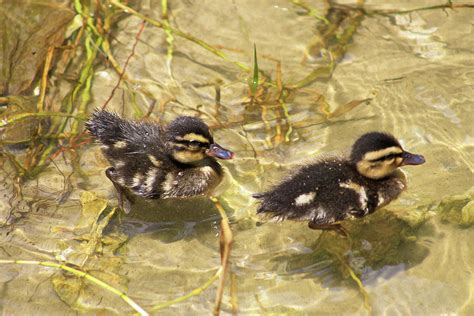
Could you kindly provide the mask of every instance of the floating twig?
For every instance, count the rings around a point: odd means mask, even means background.
[[[225,282],[225,278],[228,267],[228,262],[230,255],[231,247],[233,240],[233,235],[229,223],[228,218],[226,214],[224,209],[216,197],[210,197],[211,201],[212,201],[219,212],[221,217],[220,232],[220,242],[221,260],[222,274],[221,274],[216,296],[214,307],[214,315],[219,315],[224,290]]]

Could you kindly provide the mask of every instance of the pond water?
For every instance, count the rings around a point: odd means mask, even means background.
[[[179,114],[199,116],[213,128],[214,137],[221,145],[234,151],[237,157],[224,163],[228,176],[221,189],[220,199],[229,215],[234,238],[221,314],[308,314],[395,315],[474,314],[474,230],[473,179],[474,127],[474,64],[473,7],[466,1],[454,1],[456,8],[444,8],[444,1],[400,1],[395,5],[379,1],[366,1],[363,11],[356,9],[358,1],[341,1],[330,9],[326,1],[169,1],[169,25],[215,46],[233,60],[253,68],[253,43],[257,45],[258,67],[271,78],[256,102],[250,102],[247,80],[252,74],[184,38],[146,23],[126,72],[128,76],[115,92],[107,107],[130,118],[143,116],[156,99],[149,119],[166,123]],[[0,212],[0,258],[66,262],[76,265],[125,292],[145,309],[178,298],[201,286],[215,274],[220,264],[219,239],[219,216],[213,204],[203,197],[184,201],[137,201],[130,214],[115,216],[100,235],[93,234],[104,220],[104,205],[116,205],[115,191],[103,172],[108,165],[96,145],[88,144],[77,149],[78,164],[60,156],[34,179],[22,183],[22,196],[11,195],[19,184],[13,180],[14,170],[3,155]],[[359,134],[376,129],[393,133],[408,151],[425,155],[425,165],[405,168],[409,189],[396,201],[369,217],[344,223],[351,238],[344,239],[334,233],[309,230],[305,222],[269,223],[255,215],[256,205],[249,195],[267,189],[299,166],[310,162],[318,155],[345,154]],[[0,310],[3,315],[100,313],[111,314],[133,313],[132,309],[118,297],[84,280],[53,268],[32,265],[2,264],[0,275]],[[142,19],[125,13],[112,31],[111,50],[120,65],[124,65],[132,50]],[[89,111],[105,103],[120,77],[110,64],[102,61],[95,69]],[[217,285],[217,281],[201,293],[158,312],[171,315],[211,314]],[[154,19],[161,20],[161,1],[151,0],[135,3],[134,9]],[[314,69],[329,69],[332,60],[334,72],[304,81]],[[278,77],[285,86],[294,87],[285,98],[279,98]],[[332,34],[323,19],[337,28]]]

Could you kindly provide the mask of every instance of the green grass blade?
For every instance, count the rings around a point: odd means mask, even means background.
[[[258,88],[259,74],[258,64],[257,57],[256,46],[254,43],[254,62],[253,75],[252,79],[249,84],[252,97],[253,96],[254,96],[256,92],[257,86]]]

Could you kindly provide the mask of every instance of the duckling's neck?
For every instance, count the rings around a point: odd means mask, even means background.
[[[206,158],[197,161],[186,163],[182,163],[178,161],[174,160],[177,165],[177,166],[183,169],[196,168],[211,167],[218,175],[222,175],[222,168],[220,165],[214,158],[210,157],[206,157]]]
[[[364,179],[371,182],[382,182],[391,179],[397,179],[401,180],[405,185],[406,181],[406,177],[402,170],[398,169],[396,169],[391,173],[387,175],[379,177],[375,177],[367,176],[365,170],[361,170],[355,162],[351,161],[348,164],[353,171]]]
[[[382,180],[377,181],[377,187],[376,185],[378,196],[378,201],[377,208],[379,208],[386,205],[396,198],[406,189],[407,183],[405,173],[401,170],[397,169],[394,173],[387,177]]]
[[[392,174],[387,177],[388,178],[393,179],[397,179],[401,181],[405,186],[407,182],[406,175],[401,169],[396,169]]]
[[[223,174],[222,168],[217,161],[210,158],[191,165],[189,164],[181,164],[177,165],[178,169],[168,173],[163,184],[163,192],[162,197],[185,197],[208,194],[212,192],[217,185],[221,182]]]

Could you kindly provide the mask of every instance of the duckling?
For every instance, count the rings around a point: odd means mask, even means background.
[[[269,215],[279,221],[288,219],[309,221],[308,225],[310,229],[329,230],[334,230],[347,237],[345,229],[341,226],[340,221],[353,217],[361,218],[388,204],[399,196],[406,187],[406,179],[399,167],[407,165],[422,165],[425,161],[423,156],[410,153],[404,150],[396,138],[389,134],[381,132],[371,132],[361,136],[352,146],[350,157],[346,158],[337,157],[321,158],[316,163],[301,167],[295,174],[274,187],[270,191],[252,195],[261,201],[256,213]]]
[[[94,138],[100,142],[103,153],[111,165],[105,172],[107,177],[111,180],[117,190],[119,205],[126,213],[130,212],[133,194],[148,199],[183,198],[209,194],[221,181],[223,177],[223,172],[222,168],[215,158],[224,159],[230,159],[234,157],[232,152],[215,143],[207,125],[200,119],[187,116],[178,117],[165,127],[147,122],[141,121],[130,121],[120,118],[117,114],[101,110],[96,110],[85,124],[86,128]]]

